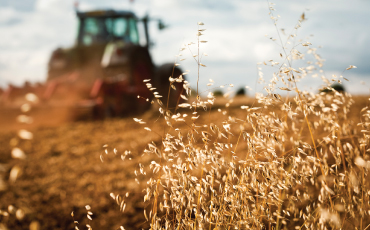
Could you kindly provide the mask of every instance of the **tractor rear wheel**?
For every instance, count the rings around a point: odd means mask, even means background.
[[[183,90],[183,82],[176,82],[176,81],[171,83],[169,79],[171,78],[175,79],[179,78],[182,73],[181,69],[175,66],[171,63],[167,63],[159,67],[156,72],[155,76],[154,87],[156,87],[158,92],[162,97],[160,98],[163,104],[164,108],[166,108],[173,112],[175,111],[179,102],[181,102],[181,98],[180,95],[184,93]]]

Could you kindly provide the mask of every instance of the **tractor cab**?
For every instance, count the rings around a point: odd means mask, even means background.
[[[77,16],[79,20],[79,23],[77,39],[77,46],[90,46],[96,44],[106,44],[113,41],[122,41],[128,43],[139,44],[140,40],[137,25],[138,18],[131,12],[129,11],[99,10],[101,11],[77,12]]]
[[[76,15],[78,19],[78,24],[77,35],[75,45],[69,48],[59,48],[53,51],[49,62],[48,75],[48,80],[56,79],[63,75],[78,71],[81,78],[90,81],[124,75],[132,80],[132,69],[134,64],[141,58],[146,62],[146,68],[151,70],[154,68],[149,52],[149,41],[148,26],[149,18],[145,17],[141,19],[137,18],[133,12],[121,10],[96,10],[94,11],[88,11],[84,12],[76,11]]]

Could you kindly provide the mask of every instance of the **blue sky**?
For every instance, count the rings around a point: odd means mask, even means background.
[[[209,89],[206,85],[211,78],[215,81],[215,85],[234,84],[236,89],[248,85],[256,92],[261,92],[262,86],[255,87],[257,76],[256,63],[271,60],[279,62],[281,48],[268,38],[272,37],[277,38],[277,32],[269,15],[268,4],[266,0],[231,0],[225,1],[205,0],[201,1],[195,0],[136,0],[132,3],[127,0],[79,0],[80,10],[104,8],[129,9],[135,11],[139,17],[148,14],[160,18],[169,26],[165,31],[158,31],[154,24],[151,28],[152,36],[155,47],[150,51],[157,65],[174,60],[183,44],[196,40],[197,21],[204,22],[206,30],[203,38],[209,42],[201,46],[201,52],[209,54],[201,60],[207,67],[201,69],[200,86],[202,91]],[[285,29],[285,33],[288,35],[304,11],[307,18],[297,32],[296,44],[300,39],[311,42],[313,47],[320,47],[317,52],[326,60],[323,70],[328,79],[333,74],[340,75],[344,69],[350,65],[359,67],[345,72],[344,76],[351,81],[344,84],[351,94],[368,94],[370,86],[370,50],[367,45],[370,40],[370,0],[312,0],[308,1],[298,0],[286,0],[284,1],[271,1],[276,4],[274,14],[280,16],[277,25],[278,29]],[[73,8],[74,0],[0,0],[0,86],[4,87],[9,83],[19,85],[26,81],[45,81],[47,64],[51,51],[57,47],[71,47],[74,42],[77,23]],[[183,54],[186,60],[180,64],[183,70],[190,70],[188,79],[194,88],[197,78],[196,63],[192,59],[189,51],[185,50]],[[316,91],[322,84],[321,79],[308,77],[298,85],[302,89]],[[263,67],[265,81],[270,79],[272,72],[271,68]],[[292,66],[297,67],[304,62],[296,62]],[[297,48],[303,53],[306,48],[299,46]],[[307,56],[305,61],[311,59]]]

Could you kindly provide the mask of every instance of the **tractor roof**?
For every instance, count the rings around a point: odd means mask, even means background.
[[[95,11],[91,11],[81,12],[77,11],[77,15],[79,18],[94,17],[132,17],[136,18],[135,14],[134,13],[130,11],[120,10],[119,11],[113,10],[93,10]]]

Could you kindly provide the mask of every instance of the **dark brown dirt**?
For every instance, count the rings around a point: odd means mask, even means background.
[[[24,219],[20,221],[16,219],[14,214],[2,219],[10,229],[29,229],[30,221],[38,221],[43,229],[74,229],[74,224],[70,213],[73,211],[81,229],[87,223],[97,229],[116,229],[123,224],[132,226],[125,229],[138,229],[145,226],[142,210],[142,186],[135,182],[134,170],[138,167],[138,159],[146,145],[152,139],[156,140],[158,137],[150,134],[130,118],[95,122],[77,122],[69,124],[63,124],[56,128],[54,123],[51,127],[31,127],[34,135],[34,140],[18,140],[16,131],[4,132],[0,133],[0,164],[4,170],[3,179],[7,182],[11,169],[16,166],[22,170],[15,183],[7,183],[7,189],[0,192],[0,210],[7,210],[9,205],[13,205],[16,209],[22,209],[26,214]],[[128,203],[125,212],[121,213],[115,201],[109,196],[110,192],[123,195],[129,191]],[[16,143],[26,153],[27,158],[23,160],[11,158],[11,144]],[[85,205],[91,205],[93,214],[93,221],[87,221]],[[132,154],[123,162],[120,157],[127,150],[131,150]],[[113,154],[113,147],[118,150],[117,155]],[[99,159],[102,153],[104,157],[104,163]],[[109,154],[105,154],[105,149],[109,150]],[[139,160],[146,162],[145,158]],[[108,145],[107,149],[102,147]]]

